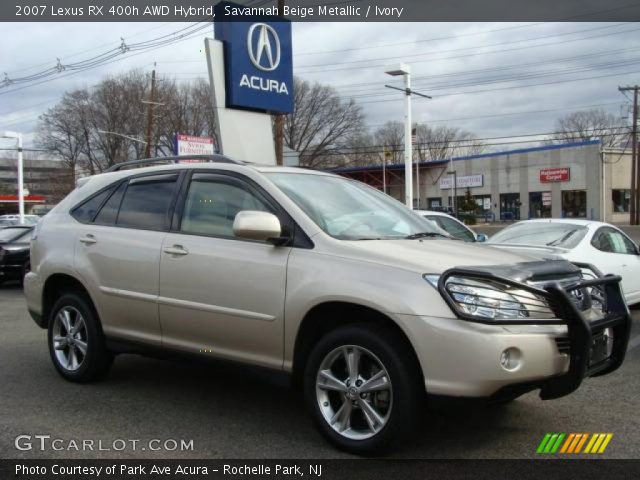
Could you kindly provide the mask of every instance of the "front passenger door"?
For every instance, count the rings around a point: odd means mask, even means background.
[[[610,227],[601,227],[596,232],[591,240],[591,244],[597,251],[595,255],[597,260],[595,263],[601,267],[602,273],[620,275],[622,278],[621,286],[626,298],[628,302],[636,302],[640,297],[640,257],[638,256],[637,247],[628,237],[618,230]]]
[[[194,172],[186,191],[181,218],[164,240],[161,254],[159,307],[163,346],[193,353],[204,354],[276,368],[282,367],[286,270],[290,247],[278,247],[266,242],[246,240],[234,237],[233,224],[236,214],[244,210],[260,210],[278,214],[278,208],[258,187],[239,177],[225,174]]]

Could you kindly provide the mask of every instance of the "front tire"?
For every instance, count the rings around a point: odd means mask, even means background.
[[[88,382],[99,378],[105,375],[111,367],[113,360],[113,355],[106,349],[104,337],[96,312],[90,302],[84,295],[76,293],[66,293],[59,298],[52,309],[48,324],[48,341],[51,359],[58,373],[67,380],[80,383]]]
[[[425,392],[419,365],[412,354],[411,347],[396,331],[385,327],[358,324],[345,326],[330,332],[320,340],[312,351],[306,366],[304,377],[305,400],[321,433],[337,448],[360,455],[377,454],[397,447],[410,438],[418,424],[425,404]]]

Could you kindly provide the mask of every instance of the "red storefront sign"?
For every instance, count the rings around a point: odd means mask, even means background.
[[[570,168],[552,168],[550,169],[546,169],[540,170],[539,176],[540,182],[544,183],[555,182],[565,182],[569,181],[570,177]]]
[[[25,195],[23,200],[27,203],[44,203],[46,199],[43,195]],[[19,200],[17,195],[0,195],[0,203],[17,203]]]

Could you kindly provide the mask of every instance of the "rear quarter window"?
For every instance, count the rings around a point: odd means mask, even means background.
[[[73,209],[70,213],[75,219],[82,223],[91,223],[104,202],[116,187],[114,186],[94,195]]]

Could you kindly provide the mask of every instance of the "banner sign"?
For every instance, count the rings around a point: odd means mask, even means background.
[[[183,155],[211,155],[215,153],[214,138],[206,137],[201,137],[179,134],[177,134],[175,141],[175,154],[180,156]]]
[[[215,21],[215,39],[223,42],[225,67],[226,107],[262,111],[272,113],[291,113],[293,109],[293,79],[292,56],[291,24],[288,20],[271,16],[241,17],[243,21]],[[216,18],[224,18],[222,11],[230,6],[243,8],[228,2],[222,2],[216,5]]]
[[[484,184],[484,178],[483,174],[476,174],[478,175],[462,176],[458,176],[456,181],[457,185],[457,188],[465,188],[482,187]],[[453,176],[447,176],[440,179],[439,185],[441,189],[451,189],[453,184]]]
[[[542,193],[542,205],[545,206],[551,206],[552,204],[552,196],[551,192],[547,191],[543,192]]]
[[[539,175],[540,182],[544,183],[557,182],[566,182],[570,180],[570,168],[566,168],[553,168],[540,170]]]

